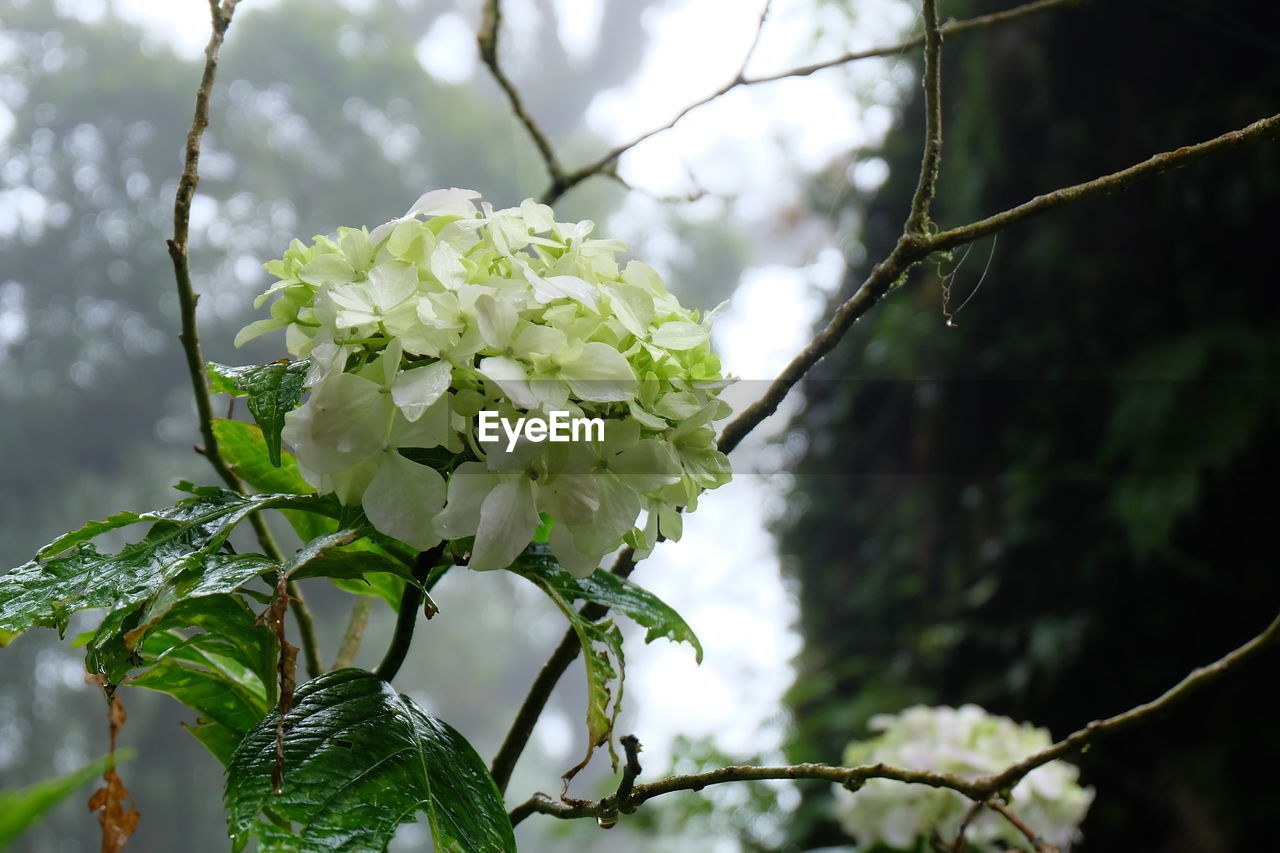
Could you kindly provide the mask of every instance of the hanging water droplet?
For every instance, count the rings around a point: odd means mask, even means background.
[[[597,817],[597,824],[600,829],[612,829],[618,824],[618,817],[616,813],[612,815],[606,816],[601,815]]]

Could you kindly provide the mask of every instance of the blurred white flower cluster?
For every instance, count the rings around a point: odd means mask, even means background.
[[[1049,730],[990,714],[980,707],[969,703],[959,708],[914,706],[896,715],[876,715],[869,727],[881,733],[875,738],[848,745],[844,758],[846,766],[882,763],[908,769],[948,772],[969,778],[993,774],[1051,745]],[[935,831],[948,844],[954,839],[972,802],[954,791],[873,778],[855,793],[838,789],[837,816],[843,828],[865,848],[880,843],[897,850],[914,850]],[[1077,784],[1078,767],[1055,760],[1032,771],[1013,789],[1010,807],[1022,821],[1046,840],[1065,851],[1079,836],[1079,826],[1093,800],[1094,792]],[[1031,849],[1026,838],[998,814],[984,810],[969,826],[965,836],[972,845],[1000,842],[1012,849]]]
[[[495,210],[473,191],[454,189],[427,192],[404,216],[373,229],[339,228],[336,240],[318,236],[310,246],[295,240],[282,258],[265,265],[279,281],[257,300],[256,308],[274,295],[269,318],[252,323],[237,336],[236,345],[282,327],[290,353],[309,360],[309,400],[287,415],[282,437],[292,446],[307,482],[363,509],[373,526],[422,550],[446,540],[475,536],[469,566],[478,569],[504,568],[550,523],[549,544],[561,565],[583,576],[623,542],[643,550],[680,534],[680,508],[694,509],[699,493],[729,481],[730,466],[715,444],[713,422],[729,412],[717,395],[726,384],[709,342],[710,319],[681,306],[653,269],[635,260],[619,267],[620,240],[591,239],[593,222],[557,223],[550,208],[527,199],[519,208]],[[484,410],[505,418],[546,417],[552,412],[605,420],[604,440],[485,446],[476,441],[476,418]]]

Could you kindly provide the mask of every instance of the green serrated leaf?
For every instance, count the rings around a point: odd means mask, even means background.
[[[277,713],[273,711],[240,743],[229,766],[224,796],[232,842],[242,847],[251,835],[260,839],[259,849],[295,853],[384,850],[399,824],[415,820],[418,812],[426,813],[436,851],[464,850],[473,853],[515,851],[514,835],[499,793],[481,758],[458,732],[426,712],[374,674],[356,669],[343,669],[323,675],[299,688],[284,722],[284,774],[280,794],[273,794],[271,779],[275,761]]]
[[[625,673],[621,631],[611,620],[592,622],[585,619],[574,605],[574,601],[588,601],[604,605],[631,618],[647,629],[646,642],[662,637],[678,642],[688,642],[695,650],[697,660],[701,663],[702,649],[694,632],[675,611],[650,592],[621,577],[599,570],[586,578],[576,578],[560,566],[546,544],[535,542],[528,547],[509,569],[534,582],[549,596],[569,621],[584,650],[588,696],[586,719],[588,731],[588,746],[584,758],[565,775],[570,779],[589,762],[596,748],[607,744],[615,769],[618,760],[611,737],[621,705]]]
[[[697,662],[701,663],[703,651],[699,641],[692,629],[676,611],[652,593],[627,579],[603,570],[597,570],[587,578],[575,578],[560,566],[546,545],[535,543],[530,545],[511,568],[516,572],[554,586],[560,594],[571,600],[589,601],[603,605],[626,616],[647,629],[645,642],[649,643],[658,638],[665,638],[674,642],[687,642],[694,648]]]
[[[127,683],[171,695],[195,710],[201,717],[194,726],[185,726],[226,766],[236,745],[265,715],[276,702],[275,665],[277,652],[276,637],[267,627],[258,623],[252,610],[236,595],[187,600],[173,610],[143,644],[142,653],[150,667]],[[205,632],[187,638],[183,629],[200,628]]]
[[[257,366],[234,367],[211,362],[205,364],[209,382],[209,389],[212,394],[225,393],[235,397],[245,396],[248,392],[247,374]]]
[[[313,577],[325,577],[356,580],[363,579],[369,574],[389,574],[406,581],[418,583],[413,577],[411,569],[399,561],[374,551],[359,549],[335,549],[329,552],[319,555],[291,573],[291,577],[298,580]]]
[[[345,578],[337,577],[333,578],[333,584],[340,589],[352,594],[360,595],[364,594],[376,596],[386,602],[393,612],[397,612],[403,595],[404,581],[397,577],[387,574],[374,573],[366,575],[360,578]]]
[[[260,493],[290,493],[305,495],[314,493],[315,489],[302,478],[295,457],[287,451],[281,451],[279,467],[272,465],[261,428],[256,425],[239,421],[214,419],[213,429],[223,456],[232,470],[254,490]],[[282,514],[304,542],[338,529],[336,521],[331,517],[339,511],[336,499],[329,499],[331,503],[323,514],[307,513],[285,510]]]
[[[42,781],[18,790],[0,790],[0,849],[4,849],[23,832],[36,823],[60,802],[103,772],[111,758],[103,757],[80,769],[56,778]],[[116,763],[133,758],[133,751],[121,749],[113,756]]]
[[[38,557],[0,577],[0,631],[21,632],[36,626],[52,627],[64,633],[71,613],[90,608],[109,608],[105,621],[119,634],[136,626],[124,624],[132,617],[140,616],[139,607],[154,603],[167,585],[190,582],[207,595],[238,584],[245,573],[252,576],[255,568],[233,558],[214,557],[235,525],[256,511],[269,508],[316,509],[318,499],[293,495],[246,495],[223,489],[182,484],[194,495],[166,509],[145,513],[123,513],[111,518],[130,521],[100,522],[54,541],[39,552]],[[145,538],[114,554],[102,554],[86,538],[90,527],[95,534],[139,521],[154,521]],[[72,541],[76,544],[63,556],[53,557]],[[212,559],[216,571],[206,580],[206,570]],[[96,646],[112,634],[100,632]],[[149,619],[161,615],[150,611]]]
[[[274,466],[281,466],[280,434],[284,424],[285,414],[296,407],[304,390],[309,361],[302,360],[241,367],[232,367],[211,363],[207,366],[212,392],[217,393],[228,393],[234,396],[248,395],[248,409],[262,431],[270,463]]]

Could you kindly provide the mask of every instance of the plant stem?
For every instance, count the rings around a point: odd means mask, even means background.
[[[420,608],[425,594],[422,586],[426,581],[431,570],[439,562],[445,551],[446,543],[442,543],[419,554],[415,559],[413,573],[416,583],[406,582],[399,607],[396,624],[390,646],[376,671],[377,675],[387,681],[392,680],[401,668],[410,647]]]
[[[348,624],[344,632],[332,669],[336,670],[351,666],[359,649],[373,604],[373,595],[357,595],[352,609]]]

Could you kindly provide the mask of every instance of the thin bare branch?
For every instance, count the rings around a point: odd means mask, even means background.
[[[927,234],[930,210],[935,195],[941,160],[942,133],[941,80],[941,52],[942,36],[939,30],[937,0],[923,0],[922,8],[925,27],[925,63],[924,86],[926,106],[925,142],[918,179],[904,231],[909,234]]]
[[[167,243],[177,282],[182,329],[180,336],[197,405],[200,429],[204,444],[202,451],[220,477],[233,489],[241,489],[239,478],[230,470],[222,456],[212,427],[213,415],[196,322],[196,307],[198,299],[191,278],[188,247],[191,204],[199,181],[198,165],[202,138],[209,121],[211,95],[217,71],[219,53],[238,0],[210,0],[211,20],[211,35],[205,50],[206,61],[197,94],[193,121],[187,137],[184,165],[176,195],[174,210],[174,236]]]
[[[845,65],[865,59],[898,55],[926,44],[925,34],[893,45],[847,53],[826,61],[796,67],[779,72],[752,77],[745,77],[745,60],[738,75],[716,90],[681,109],[667,122],[614,147],[599,158],[579,168],[564,174],[561,181],[554,180],[541,199],[546,203],[552,203],[578,184],[595,175],[603,173],[625,153],[648,139],[673,127],[691,112],[716,100],[736,88],[753,86],[790,78],[805,77],[826,69]],[[942,37],[1012,23],[1062,7],[1084,3],[1090,0],[1039,0],[1006,11],[943,24],[937,29]],[[753,54],[760,35],[758,30],[747,59]]]
[[[990,800],[985,803],[986,807],[998,813],[1025,837],[1032,846],[1035,853],[1060,853],[1059,849],[1038,835],[1011,811],[1008,806],[997,800]]]
[[[750,44],[745,54],[735,79],[740,81],[745,80],[746,71],[759,45],[771,8],[772,0],[766,0],[763,6]]]
[[[1260,141],[1280,135],[1280,113],[1204,142],[1182,147],[1170,152],[1157,154],[1139,163],[1117,172],[1042,195],[1018,206],[973,223],[934,234],[927,239],[928,251],[941,251],[962,245],[1031,217],[1077,201],[1111,193],[1139,180],[1175,169],[1208,155],[1228,150],[1249,142]]]
[[[955,774],[910,770],[881,764],[852,767],[808,763],[788,766],[729,766],[702,773],[671,777],[656,782],[634,786],[629,797],[624,800],[608,797],[601,801],[575,800],[559,801],[539,792],[510,813],[514,824],[534,813],[548,814],[563,819],[598,817],[603,803],[605,813],[631,813],[649,799],[678,791],[697,791],[711,785],[733,782],[787,779],[810,779],[826,781],[855,789],[869,779],[880,778],[963,791],[971,783]]]
[[[574,800],[558,801],[538,792],[510,813],[514,824],[536,812],[566,819],[599,816],[602,802],[606,813],[630,813],[651,798],[679,791],[697,791],[714,784],[775,779],[814,779],[840,784],[855,791],[866,780],[879,778],[954,790],[979,803],[985,803],[1003,814],[993,799],[1004,796],[1031,771],[1054,760],[1066,757],[1097,741],[1165,711],[1232,671],[1280,640],[1280,615],[1261,634],[1209,665],[1197,669],[1158,698],[1103,721],[1095,721],[1048,748],[992,776],[969,779],[954,774],[906,769],[881,764],[847,767],[818,764],[802,764],[787,766],[731,766],[696,774],[669,777],[656,782],[634,786],[627,798],[612,796],[599,801]],[[1032,831],[1018,827],[1031,838],[1036,838]]]
[[[369,595],[357,595],[332,668],[335,670],[351,666],[359,649],[373,604],[373,597]]]
[[[965,837],[969,826],[986,805],[984,801],[976,801],[970,807],[963,818],[954,841],[948,848],[940,843],[935,844],[935,848],[945,853],[963,853],[965,845]]]
[[[197,93],[193,120],[186,142],[184,165],[175,198],[174,213],[174,236],[166,242],[175,273],[180,306],[181,328],[180,338],[196,403],[203,446],[199,449],[229,488],[240,491],[244,485],[222,456],[213,425],[214,417],[198,332],[196,311],[199,295],[195,292],[191,276],[189,256],[190,209],[199,181],[199,159],[203,135],[209,123],[211,98],[218,67],[219,53],[239,0],[209,0],[211,19],[211,35],[205,50],[206,61]],[[291,583],[288,591],[293,597],[291,607],[299,624],[309,674],[314,677],[322,673],[313,621],[296,585]],[[283,558],[262,515],[254,512],[249,521],[265,554],[277,562]]]
[[[525,107],[517,89],[502,69],[499,58],[499,32],[502,21],[501,0],[486,0],[482,21],[477,37],[480,55],[494,79],[505,94],[513,112],[524,127],[538,149],[548,173],[552,190],[564,185],[565,176],[551,142]]]
[[[1027,758],[992,777],[982,780],[983,786],[993,795],[1010,789],[1029,772],[1053,760],[1067,756],[1105,737],[1128,728],[1141,721],[1169,708],[1222,677],[1234,668],[1255,656],[1280,639],[1280,616],[1277,616],[1264,632],[1213,663],[1195,670],[1155,700],[1135,707],[1125,712],[1101,721],[1094,721],[1043,751]]]
[[[772,382],[762,397],[742,411],[722,432],[719,443],[722,452],[730,452],[765,419],[774,413],[790,391],[819,360],[834,348],[850,327],[885,295],[895,283],[901,281],[913,265],[935,252],[948,250],[1001,230],[1018,222],[1065,205],[1122,189],[1137,181],[1242,145],[1280,135],[1280,113],[1210,140],[1154,156],[1140,163],[1115,173],[1046,194],[1011,209],[971,224],[929,235],[904,234],[889,256],[874,268],[850,298],[837,308],[828,324],[804,347]]]
[[[984,15],[962,20],[951,19],[940,26],[939,31],[944,38],[951,35],[1013,23],[1029,17],[1071,5],[1080,5],[1091,0],[1038,0],[1006,11]],[[899,55],[925,44],[927,37],[923,34],[894,45],[847,53],[828,60],[797,67],[777,73],[747,79],[743,85],[754,85],[788,78],[810,76],[816,72],[866,59]]]

